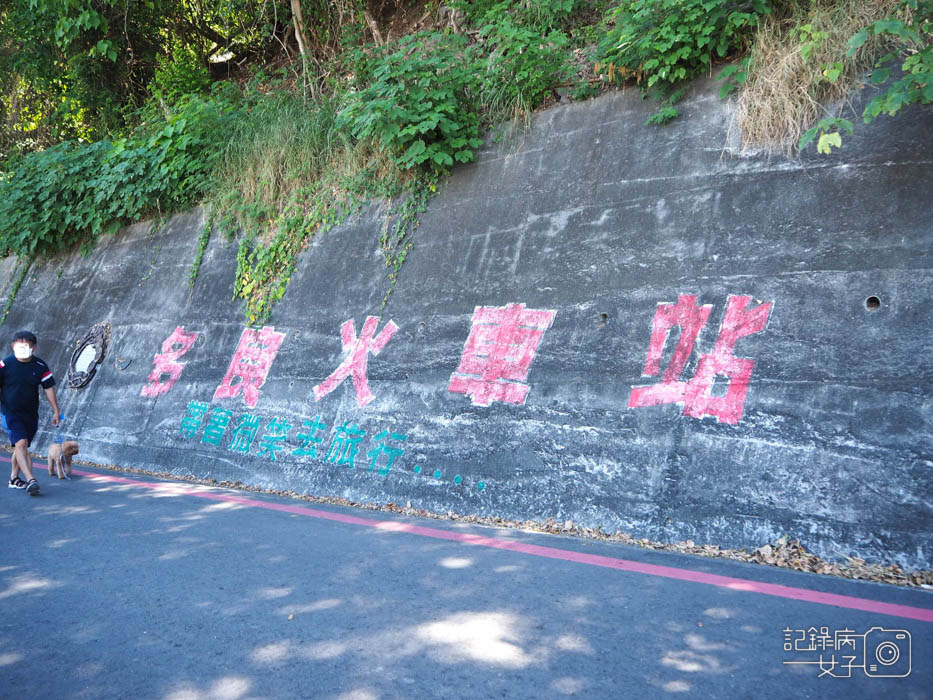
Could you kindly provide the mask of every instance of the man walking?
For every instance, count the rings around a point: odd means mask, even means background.
[[[48,365],[33,354],[38,340],[32,332],[20,331],[15,334],[12,343],[13,354],[0,362],[0,408],[3,426],[9,434],[11,444],[14,448],[9,488],[25,488],[30,495],[35,496],[39,494],[39,485],[32,472],[32,460],[28,449],[37,431],[39,402],[38,387],[42,386],[53,411],[52,424],[59,426],[59,410],[54,386],[55,382]],[[25,483],[19,476],[20,470],[26,478]]]

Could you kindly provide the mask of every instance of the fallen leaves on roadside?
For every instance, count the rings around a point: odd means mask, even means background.
[[[933,590],[933,570],[905,571],[897,564],[869,563],[857,557],[848,557],[844,563],[827,561],[806,550],[799,540],[786,535],[771,543],[766,543],[754,550],[722,548],[714,544],[696,544],[691,538],[682,542],[666,543],[636,537],[624,532],[607,533],[600,528],[579,527],[569,519],[559,522],[552,518],[542,521],[513,521],[494,516],[461,515],[451,511],[438,513],[412,507],[410,500],[403,507],[393,503],[382,504],[359,502],[337,497],[318,497],[286,490],[267,489],[237,481],[221,481],[178,475],[167,472],[153,472],[110,465],[100,465],[75,460],[75,464],[172,480],[294,498],[313,503],[326,504],[433,519],[441,519],[561,535],[568,535],[614,542],[656,550],[741,561],[792,569],[799,571]]]

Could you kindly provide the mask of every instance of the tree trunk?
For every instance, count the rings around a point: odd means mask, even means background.
[[[295,31],[300,53],[305,61],[310,58],[308,54],[309,49],[307,37],[305,31],[305,27],[300,0],[290,0],[290,4],[292,12]]]
[[[372,16],[368,11],[364,11],[364,18],[368,24],[375,41],[379,46],[383,46],[385,44],[377,24]]]
[[[299,47],[302,65],[302,80],[304,91],[310,87],[311,97],[316,97],[315,82],[308,77],[309,65],[312,60],[309,43],[307,38],[300,0],[290,0],[296,37]]]

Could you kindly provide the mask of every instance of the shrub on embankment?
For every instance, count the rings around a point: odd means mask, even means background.
[[[8,164],[0,189],[0,244],[5,252],[22,256],[53,255],[78,243],[89,243],[105,232],[113,232],[122,225],[162,211],[173,212],[196,203],[207,189],[220,153],[216,145],[236,115],[236,105],[224,99],[193,97],[155,129],[143,125],[127,137],[84,144],[68,140],[44,150],[29,153]]]

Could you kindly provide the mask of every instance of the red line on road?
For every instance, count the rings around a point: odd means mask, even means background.
[[[521,553],[529,555],[648,575],[715,586],[740,591],[760,594],[929,622],[933,622],[933,610],[789,586],[713,574],[687,569],[645,563],[539,545],[521,543],[497,538],[450,531],[393,521],[379,521],[297,505],[262,501],[235,495],[208,487],[177,482],[145,482],[119,476],[99,474],[75,470],[75,474],[98,480],[147,488],[159,491],[260,508],[348,524]],[[10,461],[9,457],[0,457],[4,461]]]

